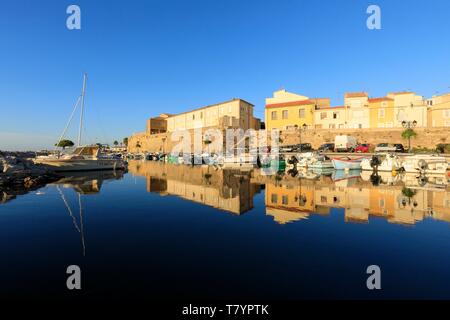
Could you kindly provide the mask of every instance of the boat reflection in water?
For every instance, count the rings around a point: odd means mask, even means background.
[[[171,195],[237,214],[241,214],[253,208],[253,198],[260,190],[265,188],[265,196],[266,214],[273,217],[275,222],[284,224],[308,218],[312,215],[329,215],[332,208],[344,209],[345,222],[369,223],[370,217],[381,217],[392,223],[411,225],[429,218],[450,222],[450,193],[447,176],[419,177],[415,174],[394,175],[386,172],[374,175],[370,172],[353,171],[345,172],[335,172],[324,175],[303,171],[295,173],[291,172],[270,176],[261,175],[259,170],[244,171],[234,170],[216,170],[210,167],[200,166],[184,166],[170,165],[157,162],[130,162],[129,169],[132,174],[146,177],[147,192],[156,192],[162,195]]]
[[[123,178],[123,171],[89,171],[85,172],[68,172],[63,175],[61,179],[51,184],[51,185],[55,185],[59,195],[66,208],[69,215],[72,219],[73,224],[76,230],[80,235],[83,256],[86,256],[86,246],[84,232],[83,215],[84,217],[84,209],[82,201],[82,195],[93,195],[99,193],[102,185],[106,180],[118,180]],[[77,194],[77,203],[75,206],[71,205],[62,188],[72,188]]]

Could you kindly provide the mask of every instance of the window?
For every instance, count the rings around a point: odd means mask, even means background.
[[[443,117],[446,118],[450,118],[450,109],[445,109],[447,110],[443,110]]]
[[[321,203],[327,203],[327,197],[325,196],[321,196]]]
[[[203,112],[200,113],[200,118],[203,119]]]
[[[277,112],[276,111],[272,111],[271,114],[271,119],[273,120],[277,120]]]
[[[333,112],[333,119],[339,119],[339,112]]]
[[[379,198],[379,204],[380,208],[384,208],[385,206],[385,201],[382,197],[380,200]]]
[[[299,109],[299,118],[305,118],[305,109]]]
[[[320,115],[320,119],[322,120],[327,118],[327,113],[326,112],[322,112]]]
[[[193,120],[195,120],[195,114],[193,114],[192,117]]]
[[[288,110],[283,110],[282,113],[282,119],[288,119]]]
[[[285,195],[283,196],[282,197],[282,204],[284,205],[288,205],[288,197],[289,196]]]
[[[277,194],[272,194],[271,197],[271,203],[276,204],[277,202]]]
[[[335,124],[329,124],[329,129],[335,129]]]
[[[378,118],[384,118],[385,116],[385,109],[379,109],[378,112]]]

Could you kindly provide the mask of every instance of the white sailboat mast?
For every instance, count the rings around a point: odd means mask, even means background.
[[[87,79],[87,75],[86,72],[83,76],[83,84],[81,98],[81,105],[80,120],[78,138],[77,145],[80,146],[81,144],[82,133],[83,125],[84,107],[84,102],[86,86]]]

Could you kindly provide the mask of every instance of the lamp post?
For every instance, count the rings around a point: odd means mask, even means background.
[[[302,131],[305,131],[307,129],[307,125],[305,123],[300,127],[299,128],[299,133],[300,147],[300,151],[303,151],[301,150],[302,148]]]
[[[404,129],[410,130],[414,129],[417,125],[417,121],[415,120],[413,121],[402,121],[402,125]],[[408,138],[408,152],[411,152],[411,135],[409,135]]]

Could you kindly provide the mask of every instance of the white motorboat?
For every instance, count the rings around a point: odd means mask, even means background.
[[[331,159],[328,157],[324,155],[316,155],[310,159],[307,165],[308,168],[313,169],[329,169],[333,168],[333,164]]]
[[[425,174],[445,174],[448,169],[448,163],[445,157],[440,156],[436,155],[415,155],[413,156],[409,156],[404,159],[402,166],[406,172],[411,172]]]
[[[361,165],[362,170],[369,171],[377,170],[378,171],[386,171],[390,172],[394,171],[398,171],[402,169],[402,165],[399,159],[396,155],[388,153],[384,153],[375,155],[371,159],[367,158],[362,160]]]
[[[67,171],[81,171],[104,170],[121,170],[126,168],[126,162],[121,159],[101,153],[100,146],[96,145],[92,146],[81,146],[81,135],[83,127],[84,101],[86,87],[87,75],[84,73],[83,80],[83,85],[81,94],[78,98],[68,122],[59,140],[57,146],[61,142],[79,105],[81,105],[80,116],[80,123],[78,135],[78,141],[77,146],[74,151],[64,154],[58,153],[47,156],[37,157],[34,162],[56,172]]]
[[[295,156],[297,159],[298,160],[297,167],[308,167],[309,162],[315,157],[317,156],[317,153],[311,152],[308,152],[304,153],[299,153]]]

